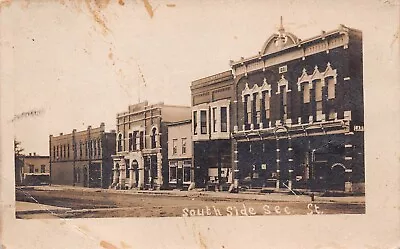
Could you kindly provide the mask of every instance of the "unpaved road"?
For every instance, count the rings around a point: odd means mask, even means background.
[[[338,203],[322,203],[317,201],[312,203],[302,202],[293,202],[270,200],[245,200],[224,198],[205,196],[198,197],[176,196],[160,196],[148,194],[124,194],[104,192],[93,192],[62,190],[42,190],[27,189],[16,191],[16,201],[36,202],[47,205],[71,208],[72,211],[54,214],[46,213],[34,214],[17,214],[17,218],[29,219],[34,218],[85,218],[128,217],[170,217],[193,216],[203,215],[206,216],[235,216],[268,215],[297,215],[320,214],[361,214],[365,213],[365,203],[356,204]]]

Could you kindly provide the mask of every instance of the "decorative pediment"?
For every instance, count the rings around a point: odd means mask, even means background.
[[[261,93],[265,91],[268,91],[269,96],[271,96],[271,85],[266,81],[266,77],[265,79],[264,77],[263,84],[260,88],[260,91]],[[260,95],[260,98],[262,98],[262,95]]]
[[[324,75],[319,71],[318,66],[315,66],[313,74],[311,76],[311,81],[318,79],[323,79],[324,77]]]
[[[327,67],[324,73],[324,77],[332,77],[336,78],[337,74],[337,70],[335,70],[337,69],[333,70],[330,63],[328,61],[327,66]]]
[[[307,73],[306,69],[304,67],[302,73],[302,74],[298,79],[298,83],[307,82],[308,82],[312,79],[311,78]]]
[[[280,80],[278,82],[278,88],[276,94],[280,94],[280,87],[282,86],[286,86],[286,93],[289,89],[288,88],[288,82],[285,78],[284,75],[282,75]]]

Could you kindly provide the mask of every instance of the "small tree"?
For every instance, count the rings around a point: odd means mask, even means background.
[[[21,146],[21,142],[14,138],[14,149],[15,175],[15,185],[20,185],[22,182],[22,174],[23,164],[24,166],[23,158],[24,154],[22,153],[24,150]]]

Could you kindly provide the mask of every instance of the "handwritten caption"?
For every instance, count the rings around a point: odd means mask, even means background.
[[[287,206],[273,205],[268,205],[266,204],[258,207],[248,206],[244,204],[238,206],[229,206],[221,208],[214,206],[206,206],[203,208],[182,208],[182,217],[207,216],[245,216],[268,215],[282,215],[301,214],[305,214],[298,211],[296,212],[292,209]],[[323,214],[318,205],[313,203],[308,203],[304,209],[307,215]]]

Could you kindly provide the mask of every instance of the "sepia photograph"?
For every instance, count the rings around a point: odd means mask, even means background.
[[[398,188],[387,186],[399,180],[394,173],[379,151],[383,149],[388,156],[396,147],[385,149],[390,146],[376,131],[386,128],[376,120],[383,120],[385,101],[393,101],[398,86],[390,93],[377,92],[379,74],[386,75],[380,80],[396,82],[396,75],[385,74],[398,66],[399,28],[398,1],[372,1],[363,5],[360,1],[333,3],[322,1],[192,1],[109,0],[43,1],[1,1],[0,17],[1,59],[2,133],[2,155],[13,156],[7,162],[7,177],[2,177],[2,198],[9,196],[13,222],[36,222],[55,226],[56,222],[99,222],[98,229],[108,223],[119,228],[118,219],[126,226],[137,221],[144,228],[149,222],[165,227],[175,222],[206,222],[217,217],[213,224],[230,222],[229,217],[244,217],[265,225],[267,216],[280,231],[279,223],[303,225],[307,224],[329,224],[315,219],[328,219],[336,222],[358,220],[344,231],[356,235],[358,230],[350,227],[367,223],[368,211],[381,206],[398,213],[399,197],[392,198],[397,207],[367,198],[386,188],[395,190],[393,194],[398,196]],[[171,247],[154,244],[145,248],[236,248],[234,244],[206,244],[199,233],[199,240],[193,245],[180,242]],[[133,248],[122,241],[117,245],[101,240],[98,248]],[[374,19],[387,17],[379,25],[367,20],[374,10],[378,10]],[[387,46],[378,53],[378,33]],[[273,248],[311,248],[304,245],[284,247],[274,244]],[[91,229],[76,225],[85,234]],[[385,175],[393,177],[380,185]],[[378,71],[388,59],[387,68]]]

